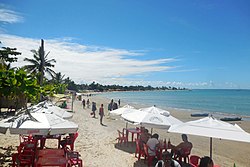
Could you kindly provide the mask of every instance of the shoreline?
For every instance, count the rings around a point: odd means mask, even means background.
[[[184,108],[174,107],[158,105],[158,107],[167,110],[180,110],[186,112],[190,112],[190,114],[194,112],[200,112],[209,113],[211,115],[215,116],[215,118],[219,119],[219,118],[227,116],[235,116],[242,117],[242,120],[246,121],[250,121],[250,113],[249,115],[243,114],[231,113],[224,111],[226,112],[220,111],[216,111],[204,109],[200,109]],[[107,93],[126,92],[147,92],[145,91],[112,91],[108,92],[99,92],[96,94],[94,95],[100,95],[100,93],[102,98],[103,97],[111,100],[113,98],[105,97],[105,95],[101,95]],[[133,102],[129,102],[123,99],[120,100],[122,100],[129,104],[137,106],[138,104],[138,106],[142,106],[146,107],[153,106],[142,102],[142,103]],[[176,91],[174,90],[153,90],[156,91]],[[211,90],[209,89],[204,89],[207,90]],[[217,89],[220,90],[224,90],[222,89]],[[201,89],[196,89],[199,90]],[[141,108],[143,107],[139,107]]]
[[[213,158],[214,162],[222,167],[227,167],[232,166],[235,162],[237,167],[246,167],[250,164],[250,160],[248,155],[250,154],[250,143],[248,143],[226,140],[213,138]],[[190,141],[193,143],[194,147],[192,150],[192,154],[202,156],[209,155],[209,138],[200,136],[188,135]],[[184,122],[200,119],[199,117],[191,117],[190,112],[183,112],[182,110],[174,109],[170,110],[170,114]],[[164,138],[168,139],[169,137],[174,144],[178,144],[181,140],[180,134],[172,133],[167,133],[167,131],[162,129],[154,129],[152,133],[158,133],[162,139]],[[111,99],[101,96],[95,96],[93,99],[97,101],[97,105],[103,103],[105,107],[105,112],[107,112],[107,106]],[[232,123],[236,123],[247,132],[250,133],[250,121],[235,121]],[[132,107],[138,108],[151,107],[143,104],[137,104]],[[119,124],[124,128],[125,122],[121,120],[115,120],[115,123]],[[126,101],[121,101],[121,107],[127,104]],[[134,127],[134,125],[129,124],[129,127]],[[105,118],[105,121],[113,122]],[[119,99],[114,99],[112,100],[116,101]],[[132,160],[137,162],[137,159]]]
[[[103,120],[104,126],[100,125],[98,112],[96,112],[97,118],[92,118],[91,114],[91,108],[83,108],[81,101],[74,101],[74,107],[73,118],[69,119],[71,121],[77,123],[79,127],[78,131],[79,135],[75,144],[75,151],[79,151],[82,160],[84,161],[85,167],[119,166],[120,167],[145,167],[148,165],[144,163],[143,157],[139,162],[135,156],[135,145],[130,142],[127,146],[123,144],[121,146],[117,144],[117,130],[123,129],[126,125],[126,123],[118,118],[114,119],[108,116],[107,109],[110,99],[102,96],[94,95],[95,96],[82,97],[86,100],[90,98],[90,102],[96,102],[98,109],[102,103],[104,107],[105,116]],[[235,141],[223,140],[213,138],[213,158],[214,162],[222,167],[230,167],[235,163],[237,167],[248,167],[250,163],[249,155],[250,153],[250,143],[239,142]],[[197,155],[201,156],[209,155],[209,138],[191,135],[188,135],[189,140],[193,143],[192,155]],[[4,148],[10,147],[15,148],[10,152],[12,153],[16,152],[16,146],[19,145],[19,135],[10,135],[9,131],[5,134],[0,134],[0,153],[5,153]],[[153,129],[153,133],[157,133],[160,135],[160,139],[170,139],[173,144],[175,145],[181,142],[181,134],[172,133],[168,133],[166,129]],[[191,117],[189,113],[174,109],[170,111],[173,116],[185,122],[191,120],[200,119],[195,117]],[[250,121],[242,121],[238,123],[245,131],[250,132]],[[49,148],[55,148],[58,142],[50,139],[46,145]],[[11,161],[11,157],[7,157],[4,162],[3,167],[10,166]],[[135,108],[149,107],[150,106],[138,105],[134,105]],[[125,101],[121,101],[121,106],[126,105]],[[128,124],[128,128],[136,126]],[[131,139],[131,134],[128,138]],[[116,102],[118,99],[114,99]]]

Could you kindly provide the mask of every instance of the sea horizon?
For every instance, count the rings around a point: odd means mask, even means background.
[[[155,105],[160,108],[167,109],[177,109],[185,111],[198,112],[206,112],[210,114],[218,117],[229,116],[240,116],[244,118],[250,118],[250,89],[189,89],[187,90],[165,90],[143,91],[123,91],[105,92],[100,94],[100,95],[110,99],[114,99],[116,102],[119,98],[124,103],[135,105],[151,106]]]

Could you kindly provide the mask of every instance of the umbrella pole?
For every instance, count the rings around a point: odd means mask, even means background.
[[[153,132],[153,128],[151,128],[151,136]]]
[[[210,137],[210,157],[212,160],[212,137]]]
[[[127,130],[128,123],[127,121],[126,124],[126,128]]]
[[[72,91],[72,96],[71,109],[73,113],[73,96],[74,96]]]

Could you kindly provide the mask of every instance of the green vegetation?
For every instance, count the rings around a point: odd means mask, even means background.
[[[111,85],[102,85],[98,83],[92,82],[92,83],[88,85],[89,84],[75,84],[74,81],[73,81],[68,78],[64,82],[68,84],[68,89],[73,90],[79,92],[88,90],[89,91],[103,92],[110,91],[145,91],[162,90],[187,90],[186,88],[182,88],[170,87],[171,86],[167,87],[163,86],[161,87],[143,86],[137,85],[139,86],[129,86]]]
[[[50,52],[48,52],[45,56],[44,46],[44,42],[45,41],[41,40],[41,46],[38,51],[34,50],[31,50],[31,51],[33,54],[33,59],[25,58],[24,61],[27,61],[32,64],[24,66],[25,69],[33,75],[35,75],[38,79],[39,85],[42,86],[43,84],[43,80],[45,73],[48,73],[53,79],[53,77],[55,74],[55,72],[50,68],[55,66],[51,63],[56,63],[56,59],[55,61],[54,59],[48,60],[48,56]]]
[[[44,52],[43,39],[42,44],[38,51],[32,50],[34,54],[34,59],[25,58],[25,61],[32,63],[29,65],[27,65],[21,68],[15,68],[11,69],[11,63],[16,62],[18,58],[16,56],[22,54],[16,51],[16,48],[2,47],[0,50],[0,108],[12,108],[16,109],[26,107],[27,102],[34,102],[43,101],[46,97],[54,94],[55,93],[64,93],[68,84],[64,84],[60,73],[55,73],[51,68],[55,66],[51,63],[55,63],[55,59],[48,60],[48,55],[49,53],[44,56],[45,50]],[[45,73],[49,73],[52,77],[51,81],[44,77]]]

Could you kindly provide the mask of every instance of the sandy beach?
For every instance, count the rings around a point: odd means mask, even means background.
[[[118,146],[116,138],[118,136],[117,129],[122,130],[125,126],[125,122],[119,119],[111,119],[107,114],[107,106],[110,99],[106,99],[97,95],[89,97],[84,97],[85,99],[89,98],[90,102],[95,101],[97,104],[97,108],[99,108],[100,104],[104,104],[105,112],[105,116],[103,122],[105,126],[100,125],[98,113],[96,118],[92,118],[90,114],[91,113],[90,108],[83,109],[81,101],[74,101],[74,115],[71,120],[79,125],[79,136],[76,141],[75,146],[75,150],[79,151],[86,167],[139,167],[147,167],[143,160],[138,161],[135,157],[135,144],[124,145]],[[237,142],[217,139],[213,139],[213,157],[214,163],[219,165],[222,167],[233,167],[234,162],[237,167],[248,167],[250,164],[250,143]],[[1,162],[5,161],[1,166],[10,166],[11,161],[10,157],[4,158],[4,155],[9,155],[16,151],[16,147],[19,143],[19,139],[18,135],[10,135],[8,131],[7,134],[0,134],[0,150]],[[193,144],[192,154],[198,155],[200,156],[209,155],[209,138],[188,135],[189,139]],[[180,134],[169,133],[165,130],[154,129],[152,133],[157,133],[160,135],[160,139],[170,138],[172,144],[178,144],[181,140]],[[184,112],[180,110],[174,110],[174,109],[169,112],[177,118],[185,122],[196,119],[191,117],[189,112]],[[250,122],[246,121],[240,121],[242,122],[237,122],[245,131],[250,132]],[[137,108],[144,107],[150,107],[148,106],[133,106]],[[125,105],[125,103],[121,102],[121,106]],[[47,146],[53,148],[53,144]],[[128,127],[135,127],[129,124]],[[57,142],[50,141],[55,144]],[[13,149],[6,149],[11,147]],[[11,152],[6,151],[11,150]]]

